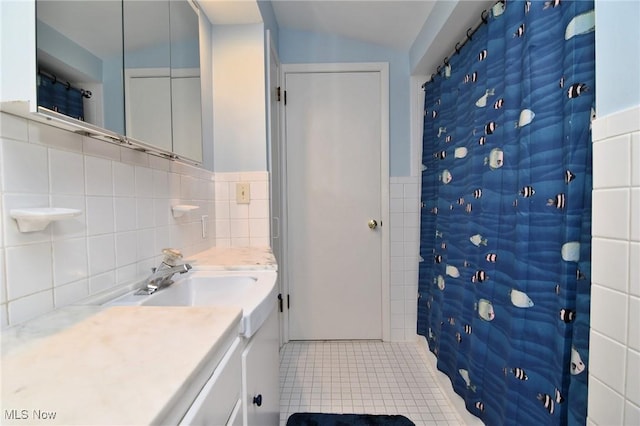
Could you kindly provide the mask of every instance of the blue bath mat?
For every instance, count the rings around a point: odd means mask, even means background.
[[[316,413],[295,413],[288,418],[286,426],[416,426],[413,422],[407,418],[401,415],[382,415],[360,414],[338,414]]]

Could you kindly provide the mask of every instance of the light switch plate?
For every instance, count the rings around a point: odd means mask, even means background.
[[[236,202],[239,204],[250,204],[250,184],[245,182],[241,182],[236,184]]]

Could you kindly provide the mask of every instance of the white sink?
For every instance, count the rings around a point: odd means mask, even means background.
[[[150,295],[138,295],[133,291],[110,301],[105,306],[128,305],[153,306],[238,306],[243,310],[240,334],[248,338],[252,336],[260,327],[276,305],[276,298],[277,292],[275,271],[192,271],[184,276],[174,276],[176,282],[170,286],[162,289]]]

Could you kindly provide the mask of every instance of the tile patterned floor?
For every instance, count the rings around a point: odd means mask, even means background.
[[[281,393],[281,425],[285,425],[287,417],[296,412],[357,413],[380,414],[401,414],[409,418],[418,426],[463,425],[463,421],[437,383],[434,372],[427,362],[424,350],[418,343],[404,342],[398,343],[371,341],[330,341],[326,342],[290,342],[281,349],[280,389]]]

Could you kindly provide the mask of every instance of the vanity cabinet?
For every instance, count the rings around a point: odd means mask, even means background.
[[[236,339],[220,362],[207,382],[202,389],[181,421],[179,425],[232,425],[236,424],[241,405],[240,395],[241,391],[240,381],[241,373],[241,358],[242,346],[240,337]]]
[[[277,312],[275,307],[263,325],[251,338],[237,337],[213,372],[211,376],[189,408],[179,425],[278,426],[280,418],[279,378],[279,334]]]
[[[261,426],[278,425],[280,416],[279,379],[279,333],[277,315],[275,307],[268,318],[259,330],[247,343],[242,355],[242,382],[244,422],[244,426]]]

